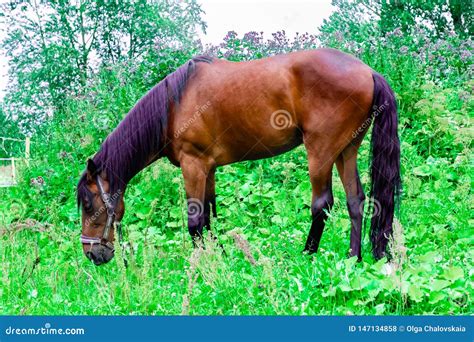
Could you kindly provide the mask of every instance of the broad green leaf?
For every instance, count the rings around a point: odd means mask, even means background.
[[[444,271],[443,276],[444,278],[453,282],[464,277],[464,273],[462,268],[458,266],[451,266]]]
[[[355,290],[350,286],[352,285],[348,284],[345,280],[343,281],[339,284],[337,286],[341,291],[345,292],[349,292],[353,290]]]
[[[385,309],[385,305],[386,304],[382,303],[375,306],[375,314],[378,315],[382,315],[385,311],[386,307]]]
[[[352,270],[357,263],[357,256],[353,256],[353,257],[345,259],[344,262],[345,266],[347,271]]]
[[[283,221],[282,218],[278,215],[276,215],[271,218],[272,223],[273,223],[277,225],[281,225]]]
[[[168,221],[167,223],[166,221],[166,226],[171,228],[175,228],[180,227],[182,223],[178,221]]]
[[[408,294],[410,298],[416,302],[420,302],[422,299],[424,294],[422,290],[420,288],[418,284],[413,284],[409,286],[408,290]]]
[[[436,279],[428,285],[431,291],[438,291],[450,285],[451,282],[446,280],[438,279]]]
[[[365,288],[370,282],[371,281],[367,278],[360,276],[353,275],[351,280],[350,283],[353,290],[360,290],[365,289]]]
[[[327,291],[321,293],[321,296],[324,297],[331,297],[336,295],[336,288],[332,286],[330,286]]]
[[[434,291],[430,293],[430,296],[429,303],[434,304],[438,303],[438,302],[443,300],[446,298],[446,294],[445,294],[442,292],[436,292]]]
[[[413,171],[414,174],[418,176],[430,176],[432,173],[431,167],[430,166],[425,164],[414,168]]]
[[[439,252],[435,251],[430,251],[426,253],[417,257],[417,258],[420,262],[433,263],[431,264],[438,262],[442,260],[442,258]]]

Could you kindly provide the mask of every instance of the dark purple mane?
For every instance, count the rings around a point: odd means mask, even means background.
[[[119,190],[123,190],[128,182],[151,161],[158,158],[164,146],[168,117],[168,110],[171,103],[177,104],[180,100],[189,78],[195,70],[197,62],[211,63],[213,58],[205,56],[197,56],[187,62],[160,82],[141,98],[111,134],[106,139],[93,159],[99,173],[105,170],[110,187],[109,193],[114,194]],[[84,198],[90,195],[86,186],[86,172],[81,176],[77,189],[78,207]]]

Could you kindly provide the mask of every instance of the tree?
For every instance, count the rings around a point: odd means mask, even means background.
[[[430,27],[433,34],[439,37],[444,35],[446,29],[451,29],[455,30],[457,34],[465,36],[473,34],[473,6],[471,1],[451,0],[410,1],[402,0],[394,1],[378,0],[381,6],[380,17],[380,24],[382,32],[386,33],[391,31],[398,27],[404,32],[407,32],[418,22],[424,23],[426,27]]]
[[[385,0],[357,0],[353,1],[339,0],[333,0],[332,3],[337,9],[326,22],[338,23],[343,26],[343,30],[350,28],[354,31],[354,35],[357,36],[357,30],[362,27],[366,29],[376,23],[382,36],[399,28],[404,33],[409,33],[412,29],[418,25],[423,26],[425,30],[434,36],[440,37],[445,35],[446,31],[453,30],[460,36],[472,36],[474,32],[473,11],[473,4],[471,1],[453,0],[433,0],[419,1],[397,0],[393,1]]]
[[[16,1],[1,5],[0,11],[4,13],[3,20],[7,28],[7,36],[1,44],[9,59],[9,76],[10,80],[5,99],[5,110],[11,117],[20,119],[20,124],[29,129],[42,121],[55,110],[60,110],[66,97],[80,95],[92,73],[103,67],[123,62],[136,65],[161,48],[187,48],[196,37],[196,31],[199,27],[205,30],[205,25],[201,18],[202,11],[195,0],[179,1],[157,1],[135,0],[113,1],[101,0],[97,1],[85,0],[68,1],[64,0],[29,1]]]

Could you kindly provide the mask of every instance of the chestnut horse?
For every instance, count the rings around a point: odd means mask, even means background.
[[[136,174],[159,158],[167,157],[172,164],[181,167],[188,201],[188,230],[194,241],[202,236],[203,227],[210,229],[211,210],[216,217],[215,174],[216,167],[240,161],[266,158],[282,154],[304,143],[307,152],[312,193],[312,223],[304,249],[310,253],[317,251],[329,211],[333,205],[332,182],[332,170],[335,163],[344,187],[351,224],[350,243],[350,255],[361,258],[361,234],[363,218],[364,194],[357,168],[357,152],[367,130],[373,120],[370,173],[371,177],[370,197],[377,207],[371,221],[370,235],[374,256],[379,259],[385,255],[387,243],[392,231],[392,223],[400,186],[400,147],[397,129],[397,110],[394,94],[383,77],[354,57],[333,49],[319,49],[290,53],[248,62],[231,62],[203,56],[193,58],[169,75],[148,92],[132,109],[105,141],[96,155],[88,161],[87,167],[78,184],[78,204],[82,209],[82,240],[84,253],[97,265],[109,261],[113,256],[114,235],[124,214],[124,193],[128,183]]]

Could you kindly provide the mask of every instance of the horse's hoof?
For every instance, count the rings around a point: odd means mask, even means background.
[[[310,249],[304,248],[306,249],[303,249],[301,253],[309,255],[312,255],[317,253],[317,250]]]

